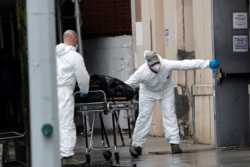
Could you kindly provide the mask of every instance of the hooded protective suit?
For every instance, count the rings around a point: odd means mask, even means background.
[[[143,65],[138,68],[135,72],[125,83],[133,87],[140,85],[139,102],[139,114],[136,123],[132,139],[132,146],[143,147],[146,142],[152,119],[153,110],[155,105],[155,101],[159,100],[162,110],[163,122],[165,137],[171,144],[180,144],[179,130],[175,110],[174,84],[172,82],[171,78],[171,74],[173,70],[183,70],[200,69],[209,67],[210,60],[201,60],[197,59],[191,60],[181,60],[183,61],[175,60],[171,60],[163,59],[158,55],[157,55],[160,61],[160,69],[158,73],[154,73],[149,67],[149,62],[144,63]],[[144,51],[144,58],[147,53],[150,51]]]
[[[88,93],[89,87],[89,80],[90,78],[85,66],[84,60],[80,54],[76,52],[76,47],[66,45],[62,43],[56,46],[57,75],[58,99],[59,123],[60,145],[60,152],[62,157],[68,157],[74,155],[74,149],[76,142],[76,130],[74,122],[74,101],[73,92],[75,88],[76,82],[77,81],[79,88],[82,93]]]

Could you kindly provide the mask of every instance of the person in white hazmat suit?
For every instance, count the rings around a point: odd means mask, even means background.
[[[139,98],[139,114],[137,118],[132,138],[132,144],[130,148],[130,152],[131,156],[136,157],[141,155],[143,146],[146,142],[152,119],[153,111],[156,101],[160,101],[159,102],[161,106],[164,131],[165,135],[165,139],[171,144],[172,153],[174,154],[183,152],[179,145],[180,141],[179,130],[175,109],[174,85],[171,79],[171,74],[173,70],[182,70],[201,69],[209,67],[213,69],[219,66],[219,61],[215,60],[202,60],[198,59],[188,60],[172,60],[162,59],[160,55],[153,51],[145,51],[144,56],[146,63],[139,67],[134,73],[125,83],[132,87],[137,87],[140,83]]]
[[[56,47],[57,74],[57,79],[58,101],[59,123],[60,148],[60,152],[62,159],[62,165],[82,165],[86,162],[82,161],[78,161],[77,159],[73,158],[76,141],[76,129],[74,121],[74,99],[73,92],[77,81],[80,91],[83,95],[88,93],[89,87],[89,82],[90,78],[85,66],[84,58],[76,51],[77,43],[77,35],[75,31],[71,30],[66,30],[63,35],[63,43],[58,44]]]

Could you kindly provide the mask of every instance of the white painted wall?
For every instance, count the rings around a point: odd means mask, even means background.
[[[108,37],[86,40],[83,41],[84,58],[87,69],[90,75],[94,73],[106,75],[117,78],[123,81],[127,80],[134,70],[134,59],[132,53],[132,37],[128,35],[123,35],[125,36]],[[127,129],[127,123],[126,114],[123,112],[121,112],[121,116],[119,118],[119,122],[122,129]],[[108,130],[112,128],[112,120],[110,114],[104,117],[105,126]],[[100,127],[100,122],[97,118],[95,125],[96,129]],[[81,124],[81,118],[76,119],[77,124]],[[92,114],[89,118],[90,123],[92,123]]]
[[[214,116],[214,108],[213,95],[214,91],[212,70],[211,72],[210,68],[205,70],[199,70],[195,72],[195,84],[193,87],[195,91],[193,91],[194,101],[194,112],[193,110],[195,116],[194,120],[195,124],[194,131],[194,141],[199,143],[210,144],[215,145]],[[198,58],[209,59],[213,59],[212,32],[212,0],[206,0],[202,1],[198,0],[192,0],[193,6],[193,24],[194,34],[195,52]]]
[[[101,38],[86,40],[83,42],[84,48],[84,57],[86,64],[87,69],[90,74],[93,73],[108,75],[114,77],[115,77],[123,81],[125,81],[133,72],[133,63],[134,61],[132,53],[132,37],[127,35],[122,36],[110,37]]]

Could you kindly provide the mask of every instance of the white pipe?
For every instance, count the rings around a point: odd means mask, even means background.
[[[29,81],[30,116],[31,140],[31,167],[61,167],[59,149],[59,136],[57,104],[56,70],[55,47],[56,42],[55,39],[55,11],[54,1],[48,0],[26,0],[27,9],[28,55]],[[45,124],[49,124],[53,129],[52,133],[42,133],[42,128]]]

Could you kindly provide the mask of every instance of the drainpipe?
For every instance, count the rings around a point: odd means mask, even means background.
[[[53,0],[26,0],[27,18],[28,52],[29,85],[30,111],[31,147],[31,167],[61,167],[59,148],[59,136],[57,104],[56,68],[55,49],[56,42],[55,29],[55,5]]]
[[[79,52],[84,58],[83,47],[82,43],[81,26],[80,24],[81,16],[79,4],[79,0],[74,0],[75,6],[75,13],[76,25],[76,29],[78,37],[78,44]]]

